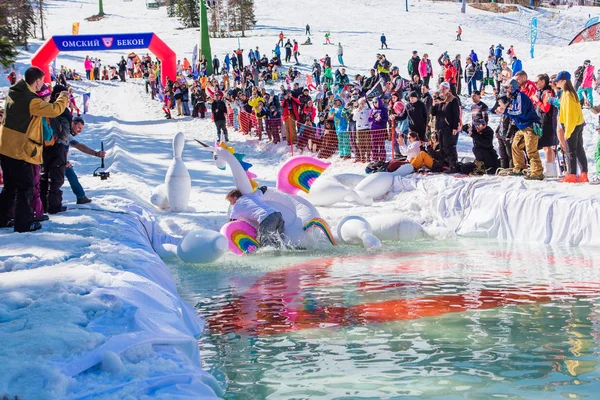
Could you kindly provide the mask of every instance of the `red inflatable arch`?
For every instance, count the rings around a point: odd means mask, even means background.
[[[51,77],[49,69],[49,64],[57,57],[60,52],[71,51],[85,51],[90,52],[97,51],[118,50],[147,49],[154,54],[161,62],[161,71],[160,76],[162,84],[165,85],[167,76],[173,80],[176,78],[176,53],[170,48],[154,33],[134,33],[132,34],[78,35],[58,36],[54,36],[48,39],[38,50],[34,55],[31,61],[32,65],[38,67],[44,71],[46,82],[51,82]]]

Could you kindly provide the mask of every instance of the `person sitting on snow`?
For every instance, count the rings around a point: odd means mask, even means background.
[[[475,167],[472,173],[480,175],[487,174],[495,174],[499,163],[498,155],[493,145],[494,131],[487,124],[484,118],[480,117],[481,118],[474,119],[472,124],[463,126],[463,130],[473,139],[473,146],[472,150],[475,157]]]
[[[282,214],[264,202],[263,197],[263,193],[267,190],[266,187],[262,187],[254,193],[243,195],[239,190],[235,189],[231,191],[226,195],[226,199],[230,204],[229,217],[230,221],[239,219],[247,222],[257,227],[257,239],[261,246],[272,246],[278,248],[284,246],[283,238],[283,234],[285,223],[282,217]]]

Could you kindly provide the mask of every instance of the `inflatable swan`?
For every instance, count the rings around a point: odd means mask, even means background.
[[[268,188],[263,197],[264,201],[281,213],[285,223],[284,233],[290,241],[292,246],[307,247],[313,244],[308,232],[314,228],[322,232],[331,244],[335,245],[335,240],[327,223],[320,217],[319,213],[311,202],[304,198],[297,195],[298,191],[308,192],[315,181],[329,164],[313,158],[300,156],[291,158],[282,166],[278,177],[277,188]],[[249,171],[252,164],[245,162],[243,154],[235,153],[234,148],[227,146],[223,140],[212,147],[197,140],[204,149],[213,153],[216,166],[223,171],[229,166],[233,175],[236,188],[243,194],[252,194],[259,185],[253,180],[257,176]],[[247,222],[239,220],[227,223],[221,228],[221,232],[229,241],[229,251],[239,255],[256,251],[260,246],[257,240],[256,228]]]
[[[374,199],[378,199],[383,197],[393,190],[395,182],[402,177],[410,174],[414,172],[412,165],[408,164],[402,166],[394,172],[380,172],[371,174],[365,177],[364,175],[347,173],[325,177],[321,177],[314,183],[306,197],[312,204],[319,206],[329,206],[344,201],[357,203],[363,205],[369,205],[373,204]]]

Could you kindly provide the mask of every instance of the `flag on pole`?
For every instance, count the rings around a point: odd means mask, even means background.
[[[381,95],[384,91],[384,87],[381,80],[373,87],[373,88],[366,93],[367,100],[368,99],[372,99]]]
[[[537,40],[538,30],[538,22],[537,17],[533,17],[531,21],[531,33],[530,31],[531,39],[531,47],[530,51],[532,60],[534,57],[534,46]]]
[[[194,47],[192,59],[193,69],[193,73],[194,79],[197,79],[198,77],[198,69],[197,65],[198,51],[198,47],[197,43]]]
[[[50,64],[51,69],[50,67],[51,76],[56,80],[56,59],[55,57],[51,65]]]
[[[91,94],[89,92],[83,94],[83,114],[87,114],[89,105],[90,98]]]

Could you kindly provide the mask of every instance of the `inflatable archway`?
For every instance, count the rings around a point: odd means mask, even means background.
[[[585,27],[569,44],[570,45],[574,43],[588,42],[593,41],[600,41],[600,21]]]
[[[46,41],[38,50],[34,55],[31,61],[32,65],[40,68],[46,74],[45,81],[50,82],[51,78],[49,69],[49,65],[57,56],[60,52],[73,51],[84,51],[91,52],[96,51],[119,50],[127,50],[147,48],[151,52],[161,61],[161,80],[164,86],[166,83],[166,76],[175,79],[176,75],[176,55],[155,33],[133,33],[131,34],[76,35],[57,36],[53,36]]]

